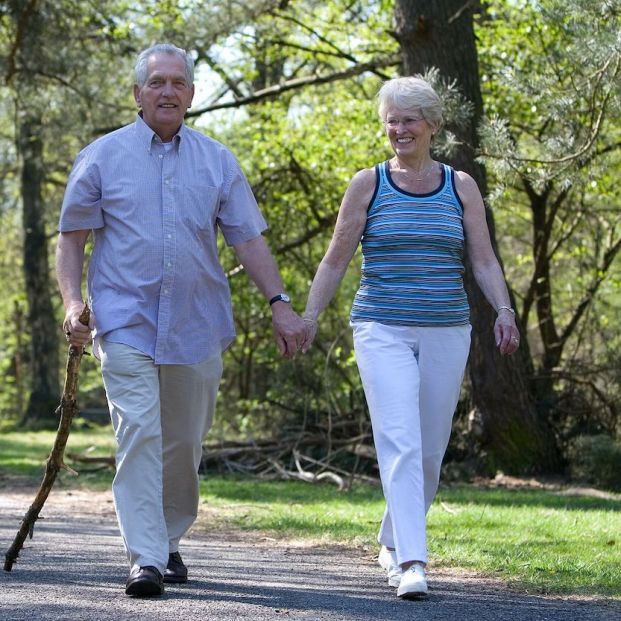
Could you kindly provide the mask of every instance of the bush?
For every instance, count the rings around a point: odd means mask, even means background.
[[[601,434],[592,436],[584,435],[576,437],[570,445],[568,453],[568,459],[572,477],[610,490],[621,491],[621,444],[608,435]]]

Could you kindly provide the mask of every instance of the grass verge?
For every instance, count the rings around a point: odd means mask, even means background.
[[[543,490],[495,489],[462,485],[441,489],[429,513],[428,520],[429,554],[432,566],[461,567],[501,578],[528,592],[610,596],[621,599],[621,500],[566,495]],[[344,493],[327,486],[295,482],[267,482],[225,478],[213,478],[202,482],[204,524],[206,528],[233,526],[247,530],[259,530],[274,536],[311,539],[324,544],[343,544],[376,548],[376,536],[384,509],[381,490],[361,486]]]
[[[42,430],[33,431],[16,429],[4,422],[0,427],[0,489],[10,486],[37,485],[42,479],[47,461],[56,436],[56,431]],[[114,454],[115,442],[110,426],[101,426],[86,427],[79,419],[75,421],[69,437],[65,453],[65,462],[79,473],[79,477],[63,470],[58,473],[56,485],[64,487],[83,488],[100,490],[109,488],[113,475],[111,468],[95,464],[80,464],[72,462],[71,455],[109,456]]]

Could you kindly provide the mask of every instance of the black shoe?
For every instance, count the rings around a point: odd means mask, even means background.
[[[158,569],[152,566],[143,566],[131,572],[128,578],[125,591],[127,595],[142,597],[160,597],[164,592],[163,578]]]
[[[186,566],[183,562],[182,558],[179,552],[169,553],[169,558],[167,566],[164,573],[163,581],[166,583],[183,583],[187,582],[188,570]]]

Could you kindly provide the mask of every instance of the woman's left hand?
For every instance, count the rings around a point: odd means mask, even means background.
[[[511,355],[518,349],[520,341],[520,335],[515,322],[515,318],[513,314],[507,310],[501,309],[499,312],[494,325],[495,342],[499,350],[502,355]]]

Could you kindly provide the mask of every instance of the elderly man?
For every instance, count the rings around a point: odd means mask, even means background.
[[[183,117],[193,99],[193,62],[183,49],[161,43],[142,52],[137,59],[134,95],[139,111],[136,121],[91,143],[78,156],[68,181],[60,218],[57,254],[57,276],[66,312],[63,328],[70,344],[84,345],[93,331],[95,354],[99,359],[117,445],[117,471],[113,485],[116,513],[131,567],[125,593],[136,596],[160,596],[165,582],[186,582],[188,572],[179,553],[179,541],[196,518],[198,506],[198,468],[201,457],[201,443],[212,422],[218,386],[222,371],[222,352],[235,337],[229,289],[217,256],[217,229],[234,248],[244,268],[271,305],[274,333],[281,354],[291,358],[304,340],[304,323],[291,308],[277,266],[260,232],[267,228],[248,184],[233,155],[219,143],[183,124]],[[92,229],[95,243],[88,271],[88,292],[93,314],[89,327],[77,320],[84,305],[81,290],[85,243]]]

